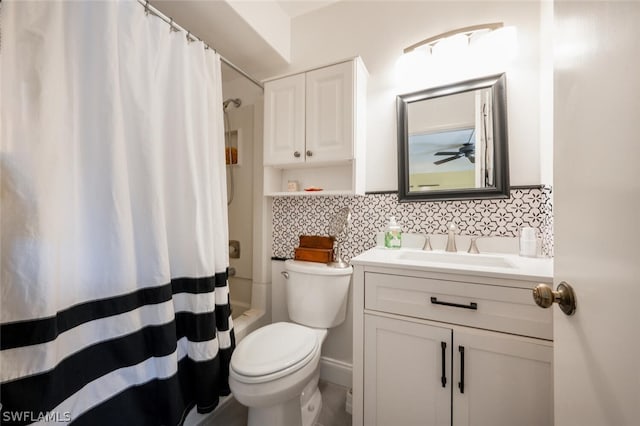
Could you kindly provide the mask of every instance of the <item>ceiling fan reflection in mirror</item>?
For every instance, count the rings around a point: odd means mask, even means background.
[[[475,130],[469,136],[468,141],[463,144],[457,151],[440,151],[435,153],[434,155],[439,156],[447,155],[451,157],[441,159],[443,160],[434,161],[434,165],[439,165],[451,161],[455,160],[459,158],[466,157],[471,163],[475,163]]]

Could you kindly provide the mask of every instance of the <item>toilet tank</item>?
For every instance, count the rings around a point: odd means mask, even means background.
[[[316,328],[331,328],[340,324],[345,320],[349,288],[353,268],[334,268],[322,263],[287,260],[285,264],[285,270],[287,274],[286,287],[287,307],[290,319],[296,323]]]

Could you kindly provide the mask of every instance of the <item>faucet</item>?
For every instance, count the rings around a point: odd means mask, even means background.
[[[425,241],[425,242],[423,246],[423,250],[427,251],[431,251],[433,250],[431,245],[430,243],[430,239],[429,235],[425,234],[424,233]]]
[[[457,252],[457,250],[455,240],[455,234],[458,230],[457,226],[453,222],[448,224],[448,235],[446,247],[446,251],[449,252]]]
[[[472,236],[471,239],[470,246],[468,250],[468,253],[473,254],[478,254],[480,253],[476,242],[478,238],[477,236]]]

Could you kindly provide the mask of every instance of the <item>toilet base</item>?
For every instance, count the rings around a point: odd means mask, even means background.
[[[311,426],[315,425],[319,417],[322,407],[322,396],[318,387],[319,371],[318,371],[304,389],[301,396],[292,399],[288,401],[274,406],[260,407],[249,407],[248,414],[248,426],[275,426],[290,425]]]
[[[295,398],[277,406],[265,407],[250,407],[248,414],[248,426],[283,425],[290,425],[313,426],[318,420],[322,407],[322,398],[320,390],[316,387],[314,392],[304,405],[300,406],[300,398]]]
[[[302,426],[311,426],[315,425],[319,417],[322,407],[322,398],[320,390],[316,387],[314,392],[311,397],[306,404],[302,405],[301,410],[302,422]]]

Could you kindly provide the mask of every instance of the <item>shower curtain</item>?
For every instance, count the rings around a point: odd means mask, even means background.
[[[64,423],[99,425],[176,425],[195,403],[200,413],[213,410],[220,395],[228,394],[228,364],[235,345],[227,285],[228,247],[220,57],[200,42],[192,42],[134,1],[120,2],[3,2],[0,6],[1,208],[0,212],[2,260],[0,328],[1,424]]]

